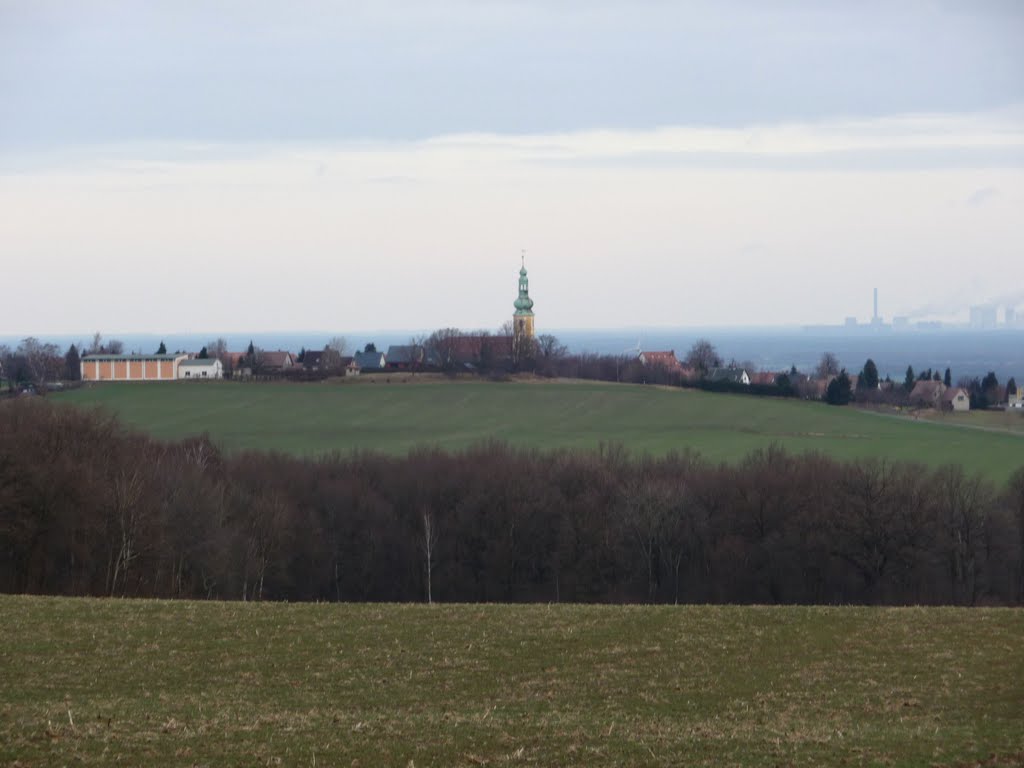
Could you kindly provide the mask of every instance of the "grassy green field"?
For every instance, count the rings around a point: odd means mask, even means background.
[[[206,433],[226,449],[273,449],[303,455],[360,448],[401,454],[420,444],[458,449],[487,438],[499,438],[515,445],[548,448],[595,448],[602,442],[620,442],[632,451],[659,454],[675,449],[693,448],[713,460],[733,460],[774,442],[796,452],[815,450],[843,459],[872,456],[916,460],[935,466],[953,461],[1000,482],[1024,463],[1024,434],[964,428],[945,423],[917,422],[815,403],[702,393],[697,391],[590,382],[451,382],[425,379],[405,384],[396,376],[389,385],[383,379],[355,384],[183,383],[118,384],[89,387],[53,396],[56,401],[108,408],[128,423],[163,439]]]
[[[21,766],[114,765],[478,766],[483,765],[964,765],[997,757],[987,765],[1019,765],[1024,759],[1024,611],[1009,609],[904,609],[771,607],[455,606],[207,603],[44,598],[0,596],[0,764]]]

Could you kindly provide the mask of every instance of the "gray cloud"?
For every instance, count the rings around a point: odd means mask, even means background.
[[[365,137],[416,138],[468,130],[541,133],[593,127],[638,128],[677,124],[733,125],[828,116],[981,110],[1024,101],[1024,5],[1017,3],[958,4],[911,1],[900,3],[689,2],[685,3],[404,2],[368,4],[238,2],[180,3],[87,2],[73,5],[45,0],[0,1],[0,144],[11,146],[174,139],[268,141]]]

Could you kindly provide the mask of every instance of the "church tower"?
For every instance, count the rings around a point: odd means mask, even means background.
[[[519,294],[514,303],[515,311],[513,318],[513,331],[515,336],[530,339],[534,338],[534,314],[532,310],[534,302],[529,296],[527,271],[525,267],[525,256],[523,256],[523,263],[519,275]]]

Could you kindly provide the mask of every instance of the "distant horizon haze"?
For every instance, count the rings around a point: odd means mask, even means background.
[[[881,376],[902,380],[909,364],[918,372],[928,367],[941,373],[949,366],[955,381],[963,376],[980,377],[993,370],[1004,384],[1011,376],[1024,383],[1024,329],[976,330],[965,328],[913,332],[851,333],[840,327],[825,333],[797,328],[635,328],[549,329],[574,354],[586,353],[628,356],[639,350],[673,350],[681,359],[697,339],[709,339],[727,364],[731,360],[763,370],[782,371],[795,365],[800,371],[811,372],[826,351],[836,354],[840,362],[850,373],[857,373],[869,357],[875,362]],[[411,330],[330,332],[326,331],[171,334],[103,334],[104,339],[120,339],[128,352],[153,353],[162,340],[170,352],[179,349],[192,353],[219,337],[224,337],[232,351],[244,351],[251,339],[256,346],[267,350],[283,349],[297,354],[302,349],[321,349],[334,336],[344,336],[349,345],[349,354],[372,341],[384,353],[391,344],[408,344],[412,338],[426,332]],[[91,334],[38,336],[42,342],[56,343],[64,351],[70,343],[90,343]],[[21,338],[0,334],[0,343],[15,347]]]

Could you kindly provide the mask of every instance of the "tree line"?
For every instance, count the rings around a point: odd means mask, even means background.
[[[715,464],[692,452],[640,458],[612,445],[593,452],[540,452],[490,442],[456,453],[420,449],[400,458],[367,452],[308,459],[253,452],[225,456],[206,438],[164,443],[124,429],[113,417],[31,398],[0,403],[0,591],[50,594],[277,600],[685,602],[735,603],[1024,604],[1024,467],[1001,489],[955,465],[932,469],[913,463],[865,460],[842,463],[819,454],[793,455],[775,447],[753,452],[735,465]]]
[[[952,371],[922,370],[917,375],[909,365],[902,383],[880,378],[875,362],[869,357],[856,377],[851,377],[832,352],[824,352],[816,368],[807,375],[793,368],[774,377],[774,382],[745,384],[709,379],[711,370],[725,366],[754,371],[752,363],[730,360],[727,365],[710,340],[698,339],[680,361],[685,370],[642,363],[637,355],[571,354],[558,338],[546,333],[533,338],[516,335],[508,322],[496,336],[486,331],[465,332],[452,327],[409,339],[409,346],[418,351],[408,369],[413,372],[469,373],[499,379],[511,373],[533,373],[540,376],[676,386],[750,395],[820,399],[837,406],[854,401],[865,404],[900,406],[912,405],[910,394],[918,381],[941,381],[948,387],[952,385]],[[0,344],[0,379],[6,380],[8,394],[27,385],[44,392],[49,384],[80,380],[80,354],[121,354],[124,344],[118,340],[105,340],[97,332],[89,346],[70,345],[64,356],[56,346],[28,337],[13,350]],[[219,358],[227,379],[241,371],[254,380],[322,381],[342,374],[348,342],[337,335],[320,351],[300,349],[294,369],[270,370],[265,364],[265,352],[250,341],[246,351],[237,360],[222,337],[202,346],[198,358]],[[956,383],[968,392],[972,409],[983,409],[1003,402],[1016,391],[1017,383],[1012,377],[1001,387],[994,371],[982,378],[961,377]],[[316,366],[302,366],[308,353],[316,356]],[[162,340],[155,354],[168,353]],[[377,351],[374,343],[368,343],[363,351]]]

